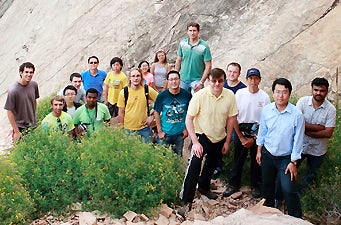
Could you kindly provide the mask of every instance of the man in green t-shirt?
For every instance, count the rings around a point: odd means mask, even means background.
[[[198,23],[192,22],[187,25],[187,31],[188,37],[182,40],[179,45],[177,53],[177,58],[175,64],[175,70],[180,72],[181,76],[181,88],[183,88],[189,92],[193,89],[196,92],[204,87],[204,83],[208,77],[208,73],[210,72],[212,63],[212,57],[210,49],[207,43],[200,38],[199,39],[200,26]]]
[[[86,133],[89,135],[95,131],[100,129],[105,125],[103,124],[109,123],[111,117],[107,107],[104,103],[97,102],[98,92],[95,88],[89,88],[86,92],[86,103],[77,109],[74,115],[74,124],[76,128],[75,131],[77,137],[81,137]]]

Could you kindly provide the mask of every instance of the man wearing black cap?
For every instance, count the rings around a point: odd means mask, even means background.
[[[261,80],[260,70],[251,67],[247,72],[246,76],[247,88],[243,88],[238,90],[235,95],[239,113],[237,118],[238,122],[234,127],[235,132],[233,133],[232,138],[234,145],[234,160],[227,188],[223,193],[223,197],[227,197],[239,190],[243,167],[249,151],[251,155],[251,160],[250,173],[252,193],[252,197],[256,198],[260,197],[260,191],[259,184],[261,180],[261,170],[256,160],[257,148],[255,141],[262,110],[264,106],[270,103],[270,99],[267,93],[259,89],[259,84]]]

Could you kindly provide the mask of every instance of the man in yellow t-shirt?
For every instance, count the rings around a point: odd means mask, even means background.
[[[55,131],[56,132],[68,133],[71,139],[73,134],[72,132],[74,128],[74,125],[72,117],[67,113],[62,111],[64,104],[65,101],[63,97],[57,95],[51,99],[51,104],[52,112],[47,115],[42,121],[41,124],[41,128],[47,133]]]
[[[209,86],[200,90],[194,94],[189,104],[186,119],[186,127],[192,142],[191,156],[184,181],[183,187],[180,194],[184,205],[177,213],[184,217],[191,208],[191,204],[194,198],[197,184],[198,184],[198,190],[201,194],[205,195],[210,199],[217,199],[218,195],[210,191],[210,183],[212,175],[216,167],[220,153],[225,154],[228,152],[234,123],[236,123],[236,117],[238,113],[235,97],[233,92],[223,87],[226,75],[222,69],[217,68],[210,70],[209,77]],[[206,160],[201,171],[202,160],[206,154]]]
[[[151,142],[151,131],[149,127],[150,123],[154,120],[154,117],[148,115],[147,100],[145,94],[144,86],[144,82],[141,71],[138,69],[134,69],[130,71],[128,85],[128,98],[125,104],[124,89],[120,91],[118,99],[117,105],[119,109],[118,114],[118,122],[123,125],[125,129],[136,132],[143,137],[145,142]],[[148,87],[148,98],[153,101],[155,101],[158,94],[156,91]]]
[[[125,74],[121,71],[123,66],[123,64],[122,59],[118,57],[114,57],[110,62],[110,66],[112,69],[112,71],[108,73],[105,80],[104,81],[105,87],[103,97],[104,95],[104,104],[106,104],[110,113],[111,117],[115,117],[118,116],[118,108],[117,106],[118,96],[123,87],[127,86],[127,78]]]

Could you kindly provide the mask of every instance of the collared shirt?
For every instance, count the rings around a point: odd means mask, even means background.
[[[189,38],[184,38],[180,43],[178,48],[177,55],[181,57],[182,59],[180,71],[181,76],[181,80],[186,82],[200,80],[202,76],[205,69],[205,62],[212,60],[212,57],[210,49],[207,43],[201,39],[195,45],[191,45]]]
[[[190,102],[187,114],[194,117],[194,128],[196,133],[201,134],[205,134],[211,142],[216,143],[222,140],[226,137],[226,133],[225,128],[228,117],[235,116],[238,114],[237,106],[236,102],[235,97],[232,91],[223,88],[222,94],[218,98],[211,93],[210,86],[209,86],[195,93]]]
[[[301,154],[303,145],[304,127],[304,118],[302,113],[300,110],[290,103],[288,103],[287,107],[281,112],[278,111],[274,102],[267,105],[263,108],[258,135],[256,142],[258,146],[264,146],[272,155],[277,156],[284,156],[291,155],[291,160],[296,160],[301,158]]]
[[[297,107],[301,110],[304,116],[305,122],[311,124],[317,124],[322,125],[326,127],[335,127],[336,121],[336,109],[326,98],[322,105],[317,108],[314,107],[312,100],[312,96],[306,96],[299,99],[297,103]],[[327,152],[328,142],[328,138],[315,138],[304,135],[303,144],[303,153],[312,155],[319,156],[323,155]]]
[[[98,96],[98,100],[100,99],[103,91],[103,83],[107,75],[107,73],[106,72],[102,70],[98,70],[96,75],[91,75],[90,70],[88,70],[86,71],[81,73],[84,90],[86,91],[90,88],[94,88],[99,92]]]

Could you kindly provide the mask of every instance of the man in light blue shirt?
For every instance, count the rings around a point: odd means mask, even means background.
[[[284,198],[287,205],[289,215],[300,218],[302,217],[302,211],[299,196],[295,187],[295,181],[297,177],[297,160],[301,158],[301,154],[303,145],[304,127],[304,118],[302,112],[289,102],[290,95],[292,90],[292,86],[289,80],[282,78],[278,78],[273,82],[272,87],[274,102],[264,107],[261,115],[260,124],[258,135],[256,142],[258,146],[256,159],[262,168],[262,191],[263,196],[266,200],[265,205],[270,207],[274,207],[275,199],[275,192],[276,178],[279,179]]]

